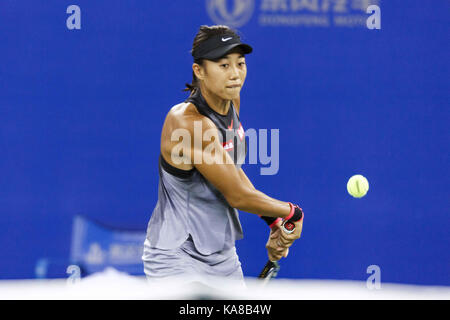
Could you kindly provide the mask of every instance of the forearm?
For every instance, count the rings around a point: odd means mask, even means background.
[[[271,217],[279,217],[284,218],[288,216],[291,212],[291,208],[288,202],[284,202],[270,197],[259,191],[253,188],[246,186],[240,192],[240,196],[235,203],[234,207],[239,210],[264,216]]]
[[[290,207],[288,203],[277,200],[270,197],[259,191],[255,188],[250,180],[245,173],[241,167],[239,172],[242,184],[244,185],[244,189],[243,193],[245,194],[237,205],[236,209],[248,212],[257,214],[261,216],[274,217],[284,217],[288,215],[290,211]]]

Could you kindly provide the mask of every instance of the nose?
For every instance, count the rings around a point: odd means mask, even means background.
[[[237,67],[235,66],[234,66],[230,68],[230,79],[233,80],[238,79],[239,77],[239,71]]]

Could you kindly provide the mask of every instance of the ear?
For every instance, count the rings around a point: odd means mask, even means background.
[[[199,80],[203,80],[204,76],[204,68],[203,68],[198,64],[197,63],[193,63],[192,68],[195,75]]]

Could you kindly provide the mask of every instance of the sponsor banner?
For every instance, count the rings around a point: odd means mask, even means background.
[[[84,272],[88,274],[100,271],[108,267],[112,267],[120,271],[126,272],[134,275],[143,274],[143,266],[141,258],[143,253],[143,245],[146,235],[145,231],[132,231],[111,229],[100,225],[81,216],[74,217],[71,250],[71,262],[80,266]]]

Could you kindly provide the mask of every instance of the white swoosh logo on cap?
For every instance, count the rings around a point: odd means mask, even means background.
[[[222,38],[222,41],[225,42],[233,38],[231,37],[227,38]]]

